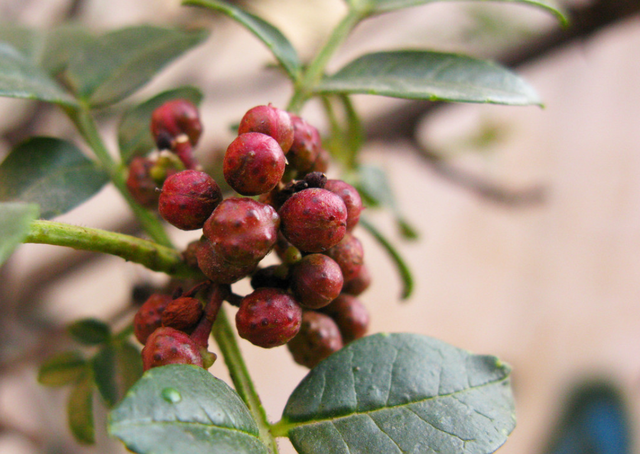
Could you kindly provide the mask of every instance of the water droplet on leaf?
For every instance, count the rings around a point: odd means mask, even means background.
[[[181,401],[182,397],[179,391],[174,388],[166,388],[161,391],[162,398],[166,401],[170,403],[177,403]]]

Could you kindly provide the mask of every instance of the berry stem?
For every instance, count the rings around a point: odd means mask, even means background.
[[[92,228],[82,227],[58,222],[42,220],[35,220],[30,226],[29,232],[24,242],[65,246],[76,249],[111,254],[142,265],[151,270],[163,272],[176,277],[187,278],[204,278],[200,272],[187,266],[182,257],[181,253],[172,248],[157,244],[151,241],[123,234]]]
[[[293,113],[298,113],[306,101],[314,94],[313,91],[320,81],[324,73],[326,66],[333,55],[338,48],[346,39],[352,30],[364,16],[363,13],[352,9],[348,13],[335,28],[325,44],[308,66],[302,77],[296,85],[295,90],[286,110]]]
[[[229,290],[227,287],[220,285],[216,285],[212,290],[208,301],[204,309],[203,315],[190,337],[199,346],[206,348],[208,347],[208,340],[212,330],[213,325],[217,317],[223,302]]]
[[[241,352],[233,329],[225,310],[221,309],[213,329],[213,335],[219,347],[228,369],[235,388],[238,393],[248,407],[259,428],[260,439],[269,449],[272,454],[278,454],[278,449],[277,444],[270,432],[270,425],[267,419],[266,413],[254,386]]]
[[[99,133],[94,120],[86,107],[74,110],[68,109],[65,110],[67,114],[74,123],[82,136],[93,151],[113,183],[125,199],[133,211],[146,233],[158,244],[168,247],[174,247],[165,230],[156,215],[139,204],[133,199],[126,185],[126,178],[124,170],[115,161],[107,149]]]

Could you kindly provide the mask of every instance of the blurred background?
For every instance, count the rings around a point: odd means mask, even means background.
[[[546,108],[478,105],[446,105],[364,96],[353,97],[369,137],[360,161],[385,169],[403,216],[419,233],[418,240],[403,239],[390,211],[369,209],[366,214],[395,244],[415,275],[415,292],[409,300],[400,301],[401,282],[386,253],[365,230],[355,230],[365,247],[365,259],[374,281],[362,298],[372,314],[371,332],[413,332],[433,336],[470,351],[496,355],[512,365],[518,424],[500,454],[536,454],[545,452],[561,421],[578,424],[579,418],[563,418],[569,395],[585,382],[608,383],[627,410],[625,422],[635,438],[640,431],[640,9],[638,0],[579,0],[566,2],[573,24],[563,31],[553,17],[533,8],[502,3],[444,2],[397,11],[362,23],[331,63],[330,71],[369,50],[423,48],[460,52],[500,61],[516,69],[540,93]],[[47,356],[71,346],[63,326],[83,316],[115,321],[130,309],[134,285],[162,285],[167,279],[121,259],[42,245],[23,245],[0,270],[0,451],[4,454],[59,453],[118,453],[126,450],[105,434],[103,407],[96,405],[97,445],[88,448],[75,444],[66,427],[66,401],[69,389],[42,388],[36,381],[38,366]],[[197,154],[210,164],[234,137],[230,128],[250,106],[269,103],[284,108],[292,91],[285,78],[271,67],[271,54],[250,34],[228,18],[180,7],[178,0],[0,0],[0,21],[46,28],[71,20],[98,31],[139,23],[206,26],[213,31],[207,42],[181,58],[127,102],[133,104],[163,90],[188,83],[200,87],[205,95],[201,110],[205,131]],[[245,0],[242,4],[278,26],[304,57],[310,57],[345,11],[342,0]],[[285,347],[265,351],[242,340],[241,346],[271,420],[278,421],[288,396],[307,371],[294,363]],[[0,99],[0,157],[32,133],[74,139],[72,125],[52,107],[22,100]],[[137,230],[133,217],[114,189],[108,186],[89,202],[60,217],[60,221],[135,234]],[[103,112],[104,135],[112,151],[116,150],[117,111]],[[318,105],[310,103],[301,114],[325,133],[328,129]],[[199,235],[170,229],[177,244],[184,246]],[[230,382],[221,360],[210,369],[213,374]],[[237,293],[248,292],[247,284],[233,285]],[[282,453],[295,452],[284,440]],[[633,448],[594,452],[635,452]]]

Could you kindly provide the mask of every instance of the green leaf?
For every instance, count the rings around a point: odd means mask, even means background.
[[[87,200],[99,191],[108,181],[107,175],[90,160],[74,145],[61,139],[42,137],[33,137],[17,146],[0,165],[0,201],[12,201],[33,202],[40,205],[42,218],[48,219],[66,212]]]
[[[60,87],[47,73],[7,43],[0,43],[0,96],[38,100],[57,104],[69,107],[78,107],[77,101]]]
[[[95,444],[95,439],[93,413],[93,381],[90,374],[86,374],[84,378],[74,386],[69,397],[67,409],[68,422],[72,433],[77,441],[82,444]]]
[[[44,363],[41,366],[38,373],[38,382],[43,385],[47,386],[56,387],[63,386],[78,381],[87,371],[87,362],[79,352],[73,351],[68,351],[56,355],[50,358]]]
[[[68,326],[67,329],[70,335],[78,342],[88,345],[96,345],[106,342],[111,337],[111,331],[108,325],[97,319],[90,318],[76,321]]]
[[[110,433],[123,441],[128,449],[139,454],[147,453],[162,454],[178,453],[203,454],[229,453],[240,454],[267,454],[267,449],[258,438],[258,429],[247,408],[235,391],[203,369],[194,366],[180,365],[170,365],[148,370],[119,405],[111,412],[108,425]]]
[[[400,254],[390,241],[371,223],[365,218],[361,216],[359,223],[362,227],[366,229],[386,251],[394,264],[397,270],[403,284],[403,288],[401,294],[401,299],[406,300],[412,295],[414,287],[414,280],[410,269]]]
[[[284,35],[274,26],[260,18],[247,12],[236,6],[223,1],[215,0],[183,0],[182,4],[189,6],[198,6],[221,12],[225,14],[249,30],[269,48],[272,53],[288,74],[292,80],[297,80],[301,66],[296,50]]]
[[[161,93],[139,105],[131,109],[124,114],[118,128],[118,139],[122,160],[126,163],[130,162],[133,157],[146,154],[155,147],[150,131],[150,122],[152,112],[158,107],[168,101],[176,99],[186,99],[197,105],[201,103],[203,96],[201,91],[194,87],[186,86]]]
[[[0,41],[8,44],[14,48],[30,61],[38,63],[42,54],[44,47],[44,33],[38,30],[10,23],[0,23]]]
[[[357,10],[369,14],[381,13],[414,6],[437,2],[456,1],[458,0],[346,0],[348,4]],[[492,0],[499,2],[518,3],[538,7],[543,9],[553,14],[565,25],[567,20],[557,2],[553,0]],[[474,0],[480,2],[485,2],[488,0]]]
[[[290,397],[284,411],[283,420],[274,428],[286,431],[300,454],[344,454],[358,452],[371,454],[412,453],[428,453],[455,454],[464,453],[485,454],[492,453],[502,445],[515,425],[514,407],[509,380],[510,368],[494,357],[473,355],[436,339],[414,334],[379,334],[355,341],[322,362],[307,375]]]
[[[27,236],[31,222],[37,219],[39,215],[39,206],[36,204],[31,204],[17,202],[13,203],[0,203],[0,266],[4,263],[16,248]]]
[[[77,95],[94,107],[107,106],[123,99],[145,84],[158,72],[170,62],[201,42],[209,35],[203,30],[188,32],[151,26],[138,26],[118,30],[107,34],[91,42],[79,53],[72,58],[67,69],[67,79]]]
[[[143,373],[143,368],[140,350],[129,342],[122,342],[117,344],[116,345],[116,369],[120,392],[118,396],[122,396],[139,380]]]
[[[76,25],[64,25],[49,31],[46,35],[46,41],[44,50],[39,61],[40,66],[53,76],[65,69],[71,59],[77,54],[81,53],[95,38],[90,34],[88,30]]]
[[[317,93],[353,93],[370,94],[402,98],[441,101],[488,103],[512,105],[524,105],[541,104],[540,99],[532,87],[511,71],[494,63],[454,54],[414,50],[371,53],[363,56],[350,63],[335,74],[324,79],[315,89]]]
[[[108,344],[99,350],[92,360],[92,364],[95,383],[100,394],[108,407],[112,407],[118,400],[118,388],[116,376],[116,353],[115,349],[112,345]]]

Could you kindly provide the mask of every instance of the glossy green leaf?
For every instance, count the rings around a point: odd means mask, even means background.
[[[60,139],[44,137],[33,137],[17,146],[0,165],[0,201],[11,201],[32,202],[40,205],[42,218],[48,219],[66,212],[90,198],[100,190],[108,181],[107,175],[82,153],[75,145]]]
[[[510,368],[494,357],[473,355],[436,339],[414,334],[379,334],[355,341],[322,362],[307,375],[290,397],[284,411],[283,420],[276,427],[287,431],[294,446],[300,454],[346,454],[350,453],[387,454],[399,453],[484,454],[492,453],[502,445],[515,425],[514,407],[509,378]]]
[[[76,321],[68,326],[67,330],[76,341],[88,345],[96,345],[106,342],[111,337],[111,330],[107,324],[97,319],[90,318]]]
[[[78,381],[87,371],[87,362],[79,352],[73,351],[68,351],[56,355],[50,358],[41,365],[38,374],[38,382],[46,386],[57,387],[66,385]]]
[[[413,50],[372,53],[365,55],[353,61],[333,75],[326,78],[316,88],[317,93],[355,93],[379,95],[401,98],[441,101],[487,103],[513,105],[532,105],[542,103],[534,89],[513,72],[497,64],[455,54]]]
[[[158,72],[173,60],[200,43],[209,35],[203,30],[188,32],[172,29],[150,26],[138,26],[121,29],[107,34],[90,43],[79,53],[72,58],[66,72],[67,79],[76,94],[94,107],[101,107],[120,101],[148,82]]]
[[[175,99],[186,99],[197,105],[201,103],[203,96],[200,90],[194,87],[187,86],[161,93],[146,101],[136,106],[124,114],[118,128],[118,139],[122,160],[126,163],[130,162],[133,157],[146,154],[156,147],[150,132],[150,121],[152,112],[159,106],[168,101]]]
[[[7,43],[0,43],[0,96],[38,100],[70,107],[77,107],[77,101],[53,80],[47,73],[28,58]]]
[[[73,388],[69,397],[67,411],[68,422],[72,433],[76,440],[82,444],[95,444],[95,436],[93,414],[93,381],[90,374],[86,374]]]
[[[93,357],[92,362],[94,380],[98,390],[105,403],[108,407],[112,407],[118,400],[118,388],[116,376],[116,351],[113,345],[107,344],[100,349],[97,354]]]
[[[223,1],[215,0],[183,0],[182,4],[190,6],[199,6],[223,13],[245,27],[264,43],[270,50],[278,61],[293,80],[297,79],[301,65],[297,53],[292,45],[284,35],[274,26],[262,19],[245,11],[238,7]]]
[[[77,25],[64,25],[47,31],[39,29],[35,29],[13,24],[4,23],[0,25],[0,41],[5,42],[11,45],[30,61],[52,75],[59,73],[65,66],[71,56],[78,52],[93,38],[87,30]]]
[[[119,396],[123,396],[141,377],[143,373],[143,368],[140,350],[129,342],[116,343],[116,368],[119,387]]]
[[[142,378],[129,392],[123,401],[110,413],[109,430],[112,435],[122,440],[129,450],[138,453],[170,454],[177,453],[204,454],[267,454],[267,449],[258,438],[258,429],[247,408],[235,391],[203,369],[194,366],[180,365],[171,365],[151,369],[144,374]]]
[[[32,204],[16,202],[0,203],[0,266],[4,263],[13,252],[18,245],[25,239],[29,231],[29,226],[31,222],[37,219],[39,215],[39,206],[36,204]]]
[[[419,5],[438,2],[455,1],[460,0],[346,0],[349,5],[357,10],[367,14],[376,14]],[[541,8],[555,15],[563,24],[566,23],[566,19],[560,7],[556,1],[552,0],[491,0],[498,2],[517,3]],[[469,1],[480,1],[485,2],[488,0],[466,0]]]

